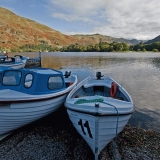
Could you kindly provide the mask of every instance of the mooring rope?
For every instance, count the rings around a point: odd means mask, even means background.
[[[119,116],[118,110],[114,105],[104,102],[100,102],[108,105],[109,105],[115,108],[115,109],[117,113],[117,119],[116,130],[116,134],[114,147],[114,151],[113,154],[114,152],[112,159],[114,160],[114,155],[116,155],[116,147],[117,143],[118,131],[117,132],[118,128],[118,124]],[[118,157],[118,159],[119,159],[119,158]]]

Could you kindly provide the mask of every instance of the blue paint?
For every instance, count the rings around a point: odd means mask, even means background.
[[[66,85],[64,80],[63,73],[60,71],[55,70],[46,68],[40,68],[22,69],[14,69],[2,67],[0,69],[0,89],[9,89],[25,93],[34,95],[47,94],[58,92],[62,90],[66,89]],[[49,89],[49,85],[48,82],[50,77],[58,78],[57,77],[61,80],[60,87],[57,89]],[[25,87],[24,82],[25,84],[25,79],[28,74],[31,74],[33,77],[32,84],[29,88]],[[14,74],[14,78],[13,80],[13,76]],[[18,82],[19,80],[19,84]]]

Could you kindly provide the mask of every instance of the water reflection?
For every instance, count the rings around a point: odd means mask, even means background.
[[[160,72],[159,68],[160,64],[160,53],[91,53],[68,53],[59,52],[55,53],[42,53],[42,67],[57,69],[63,71],[70,70],[74,74],[78,75],[79,82],[85,78],[90,75],[91,76],[95,76],[96,71],[101,71],[105,75],[109,75],[123,86],[129,93],[133,99],[135,104],[136,110],[129,122],[131,125],[145,128],[146,129],[152,129],[160,131],[160,97],[159,99],[160,91]],[[29,56],[29,53],[23,53],[24,55]],[[36,53],[31,56],[35,57]]]
[[[155,65],[155,67],[160,68],[160,58],[153,58],[152,61],[153,65]]]
[[[103,68],[109,66],[114,65],[118,63],[125,63],[126,61],[126,59],[122,58],[116,58],[98,57],[77,57],[79,56],[73,57],[65,57],[53,56],[43,55],[43,59],[42,63],[43,67],[49,68],[60,69],[66,67],[75,67],[88,68],[92,69],[93,68]]]

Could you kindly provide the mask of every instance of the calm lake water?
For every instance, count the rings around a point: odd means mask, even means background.
[[[131,96],[135,104],[136,109],[129,122],[132,126],[139,127],[146,129],[152,129],[160,132],[160,53],[140,53],[136,52],[136,53],[132,52],[126,53],[103,53],[97,52],[91,53],[75,52],[69,53],[71,52],[51,52],[47,53],[42,53],[42,67],[57,69],[63,71],[63,72],[68,71],[72,71],[72,74],[77,74],[80,81],[89,76],[95,76],[97,71],[101,71],[105,75],[109,75],[124,87],[128,92]],[[20,53],[20,54],[32,57],[35,57],[39,54],[35,53]]]

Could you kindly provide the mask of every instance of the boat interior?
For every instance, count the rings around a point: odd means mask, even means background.
[[[4,63],[8,64],[11,63],[15,63],[15,58],[13,57],[9,57],[6,59],[7,58],[2,58],[0,59],[0,63]]]
[[[72,96],[72,98],[76,98],[90,96],[97,96],[95,95],[106,97],[110,97],[116,99],[122,100],[124,101],[128,101],[126,102],[130,101],[130,98],[126,95],[128,94],[124,94],[124,92],[122,88],[120,86],[116,85],[117,89],[116,87],[116,92],[114,96],[111,95],[111,88],[112,86],[110,84],[110,80],[103,80],[99,77],[104,77],[99,75],[98,74],[97,79],[91,80],[90,80],[79,88]]]
[[[81,87],[73,94],[72,98],[77,98],[89,96],[93,96],[97,95],[105,97],[109,97],[125,101],[129,101],[129,100],[118,88],[117,91],[116,95],[115,97],[111,97],[110,92],[110,88],[105,86],[94,86],[87,88],[86,88],[83,86]]]

